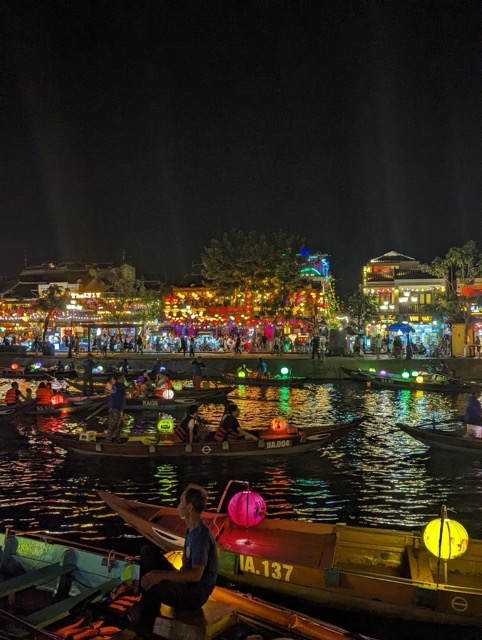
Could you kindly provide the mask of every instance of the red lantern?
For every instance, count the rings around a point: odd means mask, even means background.
[[[64,403],[64,399],[62,395],[61,394],[57,394],[53,396],[52,395],[51,402],[54,405],[56,405]]]
[[[228,515],[233,522],[238,525],[248,527],[253,526],[261,522],[266,514],[266,504],[262,496],[255,492],[247,490],[235,494],[231,499],[228,506]]]
[[[12,363],[11,365],[11,369],[13,370],[17,370],[18,368],[18,364],[16,363]]]
[[[278,431],[282,432],[286,431],[286,426],[287,428],[286,421],[282,418],[280,418],[276,417],[271,420],[271,429],[274,431]]]

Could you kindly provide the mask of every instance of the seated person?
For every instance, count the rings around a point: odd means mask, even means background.
[[[138,621],[141,634],[149,638],[162,603],[179,610],[191,611],[201,608],[207,601],[215,586],[217,575],[217,554],[215,541],[210,531],[202,520],[202,513],[206,507],[207,493],[202,487],[190,484],[182,495],[178,507],[180,517],[186,522],[187,530],[185,538],[182,568],[178,571],[163,555],[161,549],[152,545],[147,545],[141,549],[141,579],[142,595],[140,603],[140,615]]]
[[[36,391],[36,399],[38,404],[51,404],[52,395],[53,395],[51,387],[46,382],[42,381],[39,385]]]
[[[478,389],[468,396],[465,412],[465,422],[469,424],[482,424],[482,406],[480,400],[481,391],[482,390]]]
[[[20,403],[22,399],[25,399],[25,397],[20,390],[18,382],[13,381],[5,396],[5,405],[14,405]]]
[[[223,416],[220,424],[214,435],[214,440],[220,442],[228,440],[233,440],[244,439],[245,435],[240,426],[238,419],[240,412],[238,406],[235,404],[230,404],[227,408],[226,412]]]
[[[207,433],[205,428],[201,421],[198,405],[191,405],[186,416],[184,418],[174,429],[174,437],[177,442],[188,442],[192,444],[194,442],[204,442],[207,438]]]

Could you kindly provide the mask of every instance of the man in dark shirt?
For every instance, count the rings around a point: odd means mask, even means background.
[[[182,569],[176,570],[162,554],[161,549],[147,544],[141,551],[141,582],[142,596],[140,604],[140,623],[143,629],[151,632],[162,603],[180,610],[191,611],[202,607],[209,597],[215,586],[218,568],[216,546],[212,533],[202,520],[202,513],[206,506],[207,493],[201,486],[190,484],[182,495],[178,506],[179,516],[186,522],[187,528],[185,539]]]
[[[109,413],[108,420],[108,425],[106,437],[106,442],[119,441],[124,425],[124,416],[123,411],[125,407],[126,399],[126,390],[124,373],[119,373],[116,377],[116,381],[112,387],[111,393],[108,398]]]
[[[480,400],[481,391],[482,390],[478,389],[468,396],[465,412],[465,422],[469,424],[482,424],[482,408]]]
[[[88,353],[86,358],[83,363],[83,391],[84,395],[93,395],[94,392],[93,387],[93,370],[95,367],[95,362],[93,358],[92,353]]]

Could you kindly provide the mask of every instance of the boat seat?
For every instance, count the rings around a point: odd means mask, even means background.
[[[236,622],[236,606],[216,601],[210,599],[202,608],[195,611],[177,611],[165,605],[161,605],[160,616],[155,619],[154,633],[168,640],[208,640],[217,636]]]
[[[34,586],[38,586],[51,581],[76,569],[76,566],[72,564],[61,565],[59,563],[46,566],[39,569],[28,571],[22,575],[16,576],[0,583],[0,598],[11,595]]]
[[[39,628],[43,628],[59,620],[68,615],[72,608],[86,600],[93,601],[97,601],[115,588],[123,581],[119,578],[117,578],[88,589],[77,595],[69,597],[32,614],[26,618],[28,623]]]
[[[410,576],[412,580],[422,582],[433,582],[433,575],[429,560],[429,557],[425,549],[421,548],[416,549],[412,547],[407,547],[407,554],[410,572]]]

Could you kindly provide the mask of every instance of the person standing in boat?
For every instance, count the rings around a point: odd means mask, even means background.
[[[89,352],[86,358],[83,363],[83,391],[84,395],[93,395],[94,391],[93,382],[93,371],[95,367],[95,362],[92,353]]]
[[[475,389],[468,397],[465,412],[465,422],[469,424],[482,424],[482,406],[480,401],[481,391],[480,389]]]
[[[202,373],[202,369],[206,366],[202,360],[201,356],[199,356],[194,360],[192,361],[193,371],[192,376],[193,386],[195,390],[200,390],[201,386]]]
[[[107,425],[106,442],[112,442],[119,441],[124,425],[124,411],[126,400],[126,395],[125,376],[123,371],[116,376],[116,381],[112,388],[111,392],[108,398],[109,413]]]
[[[140,552],[141,598],[139,606],[139,618],[134,621],[134,627],[140,626],[139,631],[152,632],[162,604],[184,611],[192,611],[200,608],[206,603],[216,584],[218,565],[216,545],[212,534],[202,519],[202,512],[206,509],[207,495],[206,489],[191,483],[182,494],[178,507],[179,516],[187,525],[184,546],[182,568],[178,570],[164,557],[160,548],[150,544],[143,547]]]

